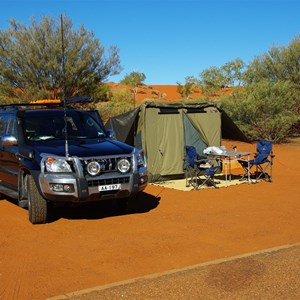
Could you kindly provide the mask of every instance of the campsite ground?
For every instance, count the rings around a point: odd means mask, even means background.
[[[46,225],[31,225],[28,220],[27,211],[18,207],[8,200],[0,200],[0,299],[41,299],[82,289],[182,267],[212,260],[300,242],[300,203],[299,199],[300,157],[300,143],[299,139],[292,143],[274,146],[275,159],[274,166],[274,183],[245,184],[224,188],[185,192],[149,184],[141,198],[137,213],[133,214],[120,214],[113,203],[103,203],[81,209],[61,209],[53,211],[53,219]],[[224,141],[225,146],[230,147],[235,144],[239,151],[255,151],[255,145],[229,141]]]

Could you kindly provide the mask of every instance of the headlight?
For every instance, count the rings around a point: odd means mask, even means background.
[[[138,167],[142,166],[146,167],[146,159],[142,150],[138,150],[137,152],[136,150],[137,165]]]
[[[130,163],[130,161],[128,159],[124,158],[122,159],[120,159],[117,164],[118,169],[121,173],[125,173],[129,171],[131,166]]]
[[[100,164],[96,161],[92,161],[87,164],[87,171],[91,176],[95,176],[99,174],[101,170]]]
[[[50,172],[56,172],[60,173],[67,172],[72,172],[71,166],[68,163],[65,159],[55,158],[51,157],[47,157],[49,158],[46,158],[45,165],[47,171]]]

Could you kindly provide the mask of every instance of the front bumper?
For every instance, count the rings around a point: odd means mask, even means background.
[[[124,198],[132,196],[145,188],[148,181],[148,173],[146,168],[139,168],[139,172],[123,175],[119,173],[111,173],[93,177],[79,177],[74,174],[59,174],[41,173],[39,177],[39,183],[41,192],[48,201],[64,203],[62,202],[70,202],[77,203],[88,202],[111,199]],[[101,191],[99,187],[104,186],[111,186],[113,185],[118,185],[118,189],[116,189]],[[67,192],[64,189],[57,191],[55,187],[59,186],[66,186],[70,187]]]

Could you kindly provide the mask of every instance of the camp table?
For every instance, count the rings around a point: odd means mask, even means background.
[[[250,155],[253,153],[251,152],[247,152],[231,151],[227,151],[220,154],[214,153],[207,154],[209,155],[208,156],[221,159],[222,161],[226,161],[225,174],[225,179],[227,183],[229,177],[229,181],[231,181],[231,163],[233,159],[236,160],[237,158],[239,159],[244,157],[247,156],[248,164],[247,173],[248,183],[251,183],[250,176],[250,163],[249,165]]]

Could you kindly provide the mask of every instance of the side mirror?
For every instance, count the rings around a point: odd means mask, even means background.
[[[108,130],[107,131],[109,139],[110,138],[115,138],[115,131],[111,129],[110,129]]]
[[[8,134],[4,135],[1,138],[1,142],[3,146],[13,146],[17,145],[17,141],[16,137],[12,135],[6,135]]]

